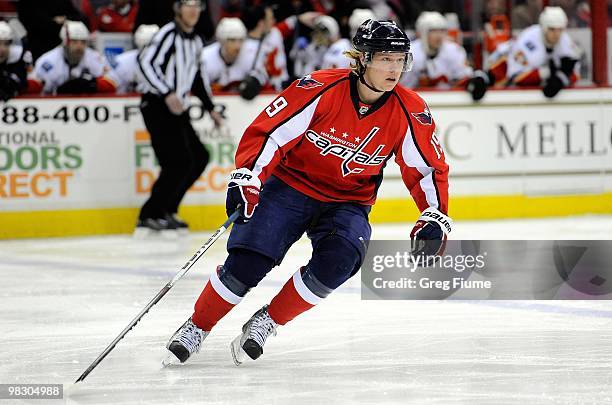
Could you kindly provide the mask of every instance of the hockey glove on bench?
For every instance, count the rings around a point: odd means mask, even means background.
[[[239,209],[240,211],[240,216],[235,223],[245,223],[251,218],[259,201],[259,194],[261,190],[261,182],[259,178],[252,173],[249,169],[244,168],[240,168],[231,172],[228,187],[226,202],[226,210],[228,217]]]
[[[416,223],[411,233],[411,252],[414,256],[421,254],[428,256],[435,255],[440,255],[444,253],[447,237],[452,228],[452,220],[447,216],[435,208],[430,207],[423,211]]]

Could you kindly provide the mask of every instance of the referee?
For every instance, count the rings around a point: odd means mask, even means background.
[[[141,208],[136,230],[137,234],[144,232],[183,229],[187,229],[187,224],[176,216],[181,201],[187,191],[203,172],[209,160],[209,155],[192,127],[188,113],[188,97],[191,92],[199,98],[217,126],[221,124],[223,119],[220,113],[216,111],[208,93],[199,60],[203,45],[202,40],[194,32],[194,28],[199,19],[202,6],[200,0],[176,0],[174,4],[175,20],[163,26],[153,38],[151,44],[142,50],[138,57],[139,72],[142,76],[142,98],[140,108],[146,127],[150,134],[153,149],[161,168],[159,176],[153,186],[150,197]]]

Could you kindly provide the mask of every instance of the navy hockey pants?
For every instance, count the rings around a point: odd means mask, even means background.
[[[237,280],[247,288],[255,287],[274,266],[280,264],[289,248],[305,233],[311,241],[313,249],[312,257],[307,266],[310,272],[329,290],[335,289],[358,271],[364,259],[371,233],[368,217],[371,207],[353,203],[327,203],[318,201],[294,189],[272,175],[266,182],[260,195],[260,202],[251,220],[244,224],[234,224],[228,241],[227,248],[230,254],[224,266]]]

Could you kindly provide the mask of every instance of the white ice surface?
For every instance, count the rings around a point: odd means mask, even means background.
[[[210,272],[225,259],[224,240],[220,240],[174,288],[141,321],[83,383],[71,384],[198,248],[208,234],[200,232],[175,241],[159,240],[138,241],[126,236],[7,241],[0,242],[0,328],[0,383],[65,383],[65,403],[156,404],[192,403],[253,404],[403,403],[410,404],[612,404],[612,301],[491,301],[469,302],[433,301],[360,301],[358,276],[353,278],[318,306],[278,330],[278,336],[270,338],[261,359],[236,367],[232,362],[228,344],[251,314],[270,300],[292,273],[309,259],[310,245],[304,238],[291,249],[285,261],[220,322],[204,344],[203,350],[184,366],[161,370],[165,341],[187,317]],[[456,223],[454,239],[612,239],[612,217],[580,217],[559,219]],[[411,225],[374,226],[374,239],[402,239],[408,235]]]

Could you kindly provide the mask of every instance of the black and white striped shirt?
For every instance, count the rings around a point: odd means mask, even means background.
[[[141,76],[141,88],[144,93],[153,93],[164,97],[173,91],[187,108],[187,97],[194,84],[198,71],[200,72],[201,82],[207,85],[208,80],[203,76],[205,73],[201,66],[200,56],[203,48],[203,43],[200,37],[192,33],[183,33],[175,22],[170,22],[162,27],[153,38],[150,44],[139,53],[138,58],[139,72]],[[210,89],[205,89],[206,93],[210,93]],[[195,94],[201,98],[200,94]]]

